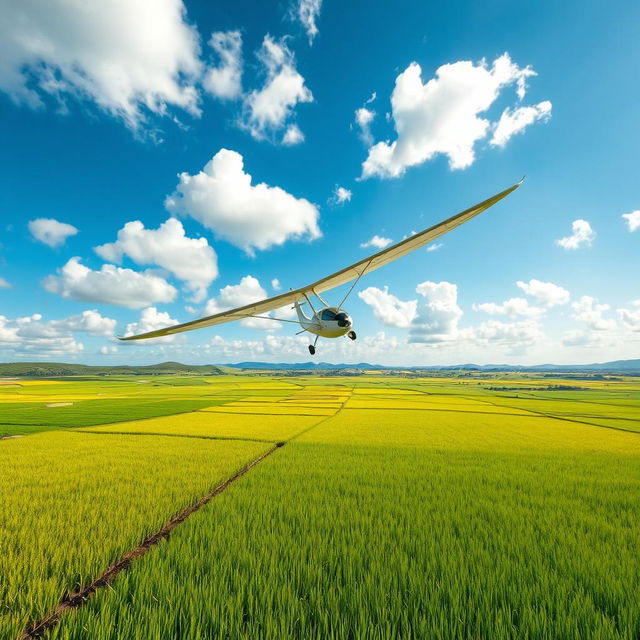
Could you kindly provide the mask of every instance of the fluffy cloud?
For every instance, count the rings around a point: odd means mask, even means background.
[[[60,321],[51,321],[51,325],[62,330],[75,332],[76,331],[85,332],[93,336],[112,337],[114,333],[117,322],[116,320],[102,316],[97,310],[86,310],[79,314]]]
[[[59,271],[59,275],[50,275],[44,279],[42,285],[48,291],[73,300],[113,304],[130,308],[141,308],[157,302],[169,302],[174,301],[177,290],[160,277],[148,272],[139,273],[129,269],[120,268],[110,264],[103,265],[100,271],[93,271],[80,263],[80,258],[74,256]]]
[[[368,248],[373,247],[381,250],[385,248],[391,244],[392,240],[388,238],[374,235],[371,239],[365,242],[360,245],[361,248]]]
[[[634,308],[633,310],[622,308],[618,309],[617,312],[625,327],[634,332],[640,332],[640,300],[637,300],[632,303]]]
[[[571,235],[562,238],[556,241],[556,244],[567,250],[575,250],[582,246],[591,246],[596,236],[595,232],[591,227],[588,221],[581,219],[577,219],[572,222],[572,231]]]
[[[513,135],[523,132],[528,126],[539,120],[545,121],[549,119],[551,115],[552,105],[550,101],[543,101],[536,105],[530,106],[519,107],[513,110],[506,108],[503,112],[499,120],[494,129],[490,144],[494,146],[504,147]]]
[[[524,298],[515,297],[504,301],[502,304],[490,303],[473,304],[473,311],[480,311],[492,315],[502,315],[510,317],[516,317],[520,316],[532,318],[540,317],[545,314],[545,309],[529,305],[528,301]]]
[[[281,287],[281,285],[278,279],[276,278],[275,278],[271,280],[271,286],[274,291],[280,291]]]
[[[640,229],[640,210],[637,210],[630,213],[624,214],[622,216],[627,222],[630,233]]]
[[[258,279],[248,274],[236,285],[228,285],[219,290],[219,297],[208,300],[205,310],[206,315],[213,315],[231,309],[244,306],[263,300],[267,297],[267,292],[261,285]],[[240,324],[245,327],[270,331],[280,329],[280,322],[266,318],[246,318],[241,320]],[[290,310],[286,308],[276,311],[276,316],[281,317],[291,317]],[[270,316],[270,313],[261,315]]]
[[[13,288],[13,284],[12,286],[5,278],[1,277],[0,278],[0,289],[9,289]]]
[[[28,227],[30,232],[35,239],[53,248],[59,247],[65,242],[68,237],[75,235],[79,232],[77,228],[69,224],[60,222],[54,219],[46,218],[38,218],[28,222]]]
[[[438,250],[444,246],[444,244],[442,243],[431,243],[426,247],[426,251],[429,252],[433,252]]]
[[[516,84],[519,98],[524,97],[526,78],[535,74],[530,67],[520,68],[511,61],[509,55],[505,53],[494,61],[490,68],[483,60],[478,65],[466,60],[440,66],[434,78],[423,84],[421,77],[422,69],[416,62],[412,63],[398,77],[391,97],[392,113],[397,139],[392,142],[379,142],[371,147],[362,168],[362,178],[371,176],[398,177],[409,167],[421,164],[439,154],[447,155],[451,169],[460,169],[470,166],[475,159],[474,144],[485,137],[491,129],[491,123],[480,115],[488,110],[496,100],[504,87]],[[506,124],[501,128],[506,131]]]
[[[528,282],[518,281],[517,286],[524,291],[524,293],[536,299],[538,303],[548,308],[566,304],[570,299],[570,295],[569,291],[562,287],[551,282],[543,282],[536,279],[532,279]]]
[[[242,37],[240,31],[229,31],[227,32],[216,32],[212,33],[209,43],[219,58],[220,62],[219,66],[207,69],[202,81],[204,88],[212,95],[223,100],[233,100],[239,98],[242,92]]]
[[[355,111],[355,121],[360,133],[360,137],[365,144],[369,146],[373,145],[373,137],[370,128],[370,126],[376,115],[374,111],[365,107],[361,107]]]
[[[36,314],[26,317],[21,317],[11,321],[0,315],[0,346],[9,347],[14,356],[26,354],[34,355],[41,354],[46,356],[63,355],[74,355],[82,352],[84,348],[82,343],[76,341],[74,334],[78,332],[100,337],[112,337],[116,326],[116,320],[102,316],[95,310],[88,310],[76,315],[58,320],[44,321],[41,314]]]
[[[128,222],[118,233],[118,238],[116,242],[102,245],[95,248],[96,253],[107,261],[120,264],[124,255],[128,256],[139,265],[156,265],[165,269],[187,284],[188,289],[194,293],[194,301],[198,302],[204,299],[208,285],[218,276],[217,255],[205,238],[190,238],[186,236],[183,225],[176,218],[170,218],[156,230],[145,228],[141,221]]]
[[[307,34],[309,40],[309,44],[311,44],[318,33],[316,22],[321,10],[322,0],[295,0],[294,5],[292,8],[293,12],[304,28]]]
[[[0,315],[0,344],[4,345],[8,344],[12,344],[20,342],[20,339],[17,334],[18,328],[14,326],[15,327],[8,326],[11,322],[6,316]]]
[[[273,135],[282,129],[298,103],[313,102],[312,92],[306,87],[304,77],[296,70],[294,56],[284,42],[276,42],[267,34],[257,56],[264,67],[266,74],[265,82],[261,90],[254,90],[245,97],[244,105],[245,109],[243,123],[254,138],[261,140]]]
[[[511,323],[503,323],[495,320],[491,320],[474,327],[471,331],[470,336],[476,344],[487,346],[500,346],[507,347],[514,353],[520,353],[537,342],[542,339],[543,335],[539,323],[534,320],[529,320]]]
[[[293,124],[288,126],[282,139],[282,144],[286,146],[294,146],[303,142],[305,138],[303,133],[297,125]]]
[[[222,148],[200,172],[193,176],[186,173],[180,174],[176,192],[166,199],[165,206],[171,213],[191,216],[223,238],[250,253],[255,249],[263,249],[282,244],[289,238],[302,238],[315,239],[321,235],[317,224],[319,213],[317,208],[305,199],[297,198],[278,187],[271,187],[263,183],[252,185],[252,176],[243,171],[243,158],[239,153]]]
[[[383,290],[374,287],[370,287],[358,293],[359,298],[372,307],[374,315],[378,320],[387,326],[402,328],[409,328],[417,315],[417,300],[403,301],[388,292],[388,287],[385,286]]]
[[[419,310],[410,330],[409,343],[440,343],[449,342],[456,339],[459,333],[458,324],[463,313],[457,302],[457,285],[444,281],[438,283],[426,281],[416,286],[416,292],[425,298],[426,302]]]
[[[595,298],[588,296],[583,296],[576,302],[572,303],[573,314],[573,318],[579,321],[586,323],[589,329],[596,331],[605,331],[613,329],[616,325],[615,320],[603,318],[603,314],[611,309],[608,304],[599,304]]]
[[[104,345],[100,347],[99,352],[102,355],[117,355],[118,353],[118,348],[115,346],[110,346]]]
[[[168,312],[160,312],[154,307],[148,307],[142,310],[139,321],[127,324],[126,328],[125,337],[146,333],[174,325],[178,324],[178,321],[170,316]],[[146,345],[150,344],[184,342],[185,338],[184,334],[176,334],[142,341],[135,343],[138,345]]]
[[[328,202],[334,205],[338,205],[343,204],[350,201],[352,197],[352,191],[341,186],[336,185],[333,193]]]
[[[2,2],[3,19],[0,24],[0,89],[8,93],[16,102],[38,107],[43,105],[41,96],[48,93],[62,102],[68,96],[90,99],[105,111],[122,119],[132,128],[138,127],[148,112],[164,115],[170,105],[198,114],[198,95],[194,83],[201,71],[197,31],[185,21],[185,10],[182,0],[137,0],[133,2],[106,0],[96,3],[69,2],[65,0],[23,0],[19,2]]]

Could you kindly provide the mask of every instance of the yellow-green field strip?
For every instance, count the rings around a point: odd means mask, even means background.
[[[182,511],[155,533],[147,537],[136,547],[125,553],[99,576],[82,588],[64,597],[52,611],[42,618],[31,623],[19,637],[19,640],[29,640],[41,637],[49,629],[56,625],[64,613],[82,606],[91,595],[110,584],[120,572],[126,569],[134,559],[142,557],[161,541],[167,538],[171,532],[191,515],[196,512],[270,455],[286,443],[282,442],[276,444],[264,453],[247,464],[196,502]]]
[[[247,442],[268,443],[273,443],[277,441],[270,439],[263,439],[242,437],[224,436],[213,436],[155,432],[118,431],[101,431],[85,429],[75,429],[69,433],[74,433],[94,435],[109,435],[153,437],[164,437],[187,438],[210,440],[237,441]]]
[[[77,609],[85,604],[89,598],[99,590],[110,585],[117,576],[131,565],[132,561],[145,555],[160,542],[168,537],[175,528],[225,490],[266,458],[292,440],[304,435],[312,429],[338,415],[351,396],[345,394],[344,399],[332,414],[308,414],[304,417],[317,418],[314,422],[285,439],[280,439],[276,441],[256,438],[141,431],[122,431],[108,430],[112,425],[104,425],[93,428],[68,430],[67,433],[74,433],[82,436],[91,435],[169,437],[211,440],[229,440],[254,443],[273,444],[269,449],[241,468],[227,479],[193,503],[185,508],[157,531],[147,537],[137,546],[124,553],[104,571],[84,585],[70,593],[66,593],[54,608],[44,615],[30,622],[18,637],[19,640],[29,640],[40,638],[56,625],[65,613]],[[149,423],[155,421],[168,420],[176,416],[166,416],[136,421]],[[288,416],[297,418],[299,414],[276,414],[267,414],[279,418]],[[189,413],[196,415],[206,413],[201,410]]]

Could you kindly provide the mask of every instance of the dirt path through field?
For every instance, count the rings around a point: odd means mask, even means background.
[[[228,488],[234,482],[243,476],[270,455],[286,444],[285,442],[278,442],[263,454],[246,465],[195,503],[186,508],[154,534],[146,538],[140,545],[125,553],[113,564],[89,584],[63,598],[53,611],[42,618],[30,624],[23,633],[19,636],[19,640],[29,640],[42,637],[46,631],[56,625],[65,613],[80,607],[98,590],[107,586],[116,578],[119,573],[127,569],[133,560],[143,556],[162,540],[166,539],[173,530],[190,516]]]
[[[246,438],[203,436],[195,436],[175,434],[175,437],[191,437],[209,439],[232,439],[257,441],[274,444],[271,448],[248,464],[192,505],[186,508],[154,534],[148,537],[139,545],[133,549],[124,553],[119,559],[89,584],[63,598],[53,610],[43,617],[29,624],[17,640],[30,640],[42,637],[46,632],[57,624],[65,613],[81,607],[94,593],[110,584],[120,573],[128,568],[132,561],[146,554],[161,541],[167,538],[172,530],[247,473],[266,458],[283,446],[339,414],[353,394],[353,386],[346,397],[335,412],[328,416],[312,415],[321,419],[314,424],[302,430],[286,440],[278,442],[257,440]],[[99,435],[165,436],[174,434],[127,432],[100,432],[78,428],[68,431],[77,433]]]

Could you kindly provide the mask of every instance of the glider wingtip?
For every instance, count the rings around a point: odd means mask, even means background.
[[[521,179],[518,181],[517,186],[521,186],[525,181],[526,177],[526,173],[525,175],[523,175]]]

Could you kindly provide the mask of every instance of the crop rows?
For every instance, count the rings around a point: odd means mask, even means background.
[[[66,615],[45,637],[70,640],[256,638],[565,638],[636,639],[640,634],[640,529],[640,435],[609,428],[609,423],[634,425],[640,417],[640,388],[628,379],[580,382],[583,391],[555,390],[560,381],[515,376],[491,379],[396,378],[374,375],[358,377],[267,379],[236,375],[197,380],[173,378],[151,380],[55,382],[0,389],[0,404],[38,401],[42,413],[62,410],[41,408],[54,397],[81,398],[74,407],[102,406],[118,419],[95,427],[78,417],[58,426],[83,428],[49,432],[0,443],[0,612],[1,638],[14,638],[28,622],[52,609],[66,591],[87,583],[123,553],[278,441],[290,443],[180,525],[171,535],[76,611]],[[194,411],[169,415],[135,413],[134,404],[190,403]]]

